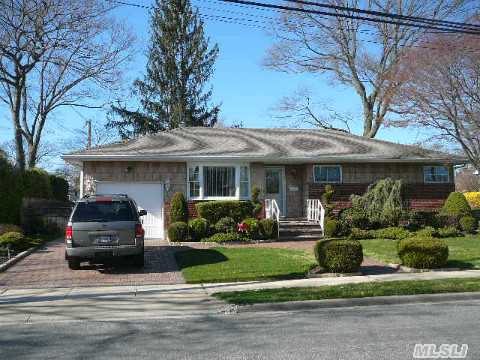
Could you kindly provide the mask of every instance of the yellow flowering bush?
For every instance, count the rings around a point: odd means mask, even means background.
[[[478,208],[480,208],[480,192],[466,192],[464,194],[468,202],[473,209]]]

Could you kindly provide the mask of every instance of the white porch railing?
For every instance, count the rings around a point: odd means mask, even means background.
[[[323,236],[324,234],[324,226],[325,214],[325,210],[320,200],[318,199],[307,199],[307,220],[313,222],[318,223],[321,228]]]
[[[265,217],[268,219],[272,219],[276,220],[277,224],[277,238],[279,237],[280,217],[280,210],[277,203],[275,199],[265,199]]]

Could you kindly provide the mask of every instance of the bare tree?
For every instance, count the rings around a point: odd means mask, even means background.
[[[363,136],[371,138],[375,137],[391,107],[392,99],[402,84],[395,76],[398,62],[404,51],[418,43],[425,34],[425,30],[396,24],[370,23],[362,20],[339,17],[325,17],[311,13],[287,12],[280,17],[279,24],[273,32],[276,42],[269,51],[265,62],[266,66],[277,70],[289,72],[304,72],[316,74],[328,73],[334,81],[353,88],[360,98],[363,110]],[[359,0],[329,0],[324,3],[358,8],[365,4],[365,9],[399,14],[409,16],[429,17],[435,19],[444,19],[462,12],[468,0],[427,0],[423,1],[413,0],[372,0],[364,2]],[[345,15],[355,15],[347,11],[336,11]],[[314,7],[306,5],[297,5],[302,8],[314,9]]]
[[[0,17],[0,101],[4,102],[10,109],[12,123],[14,128],[17,165],[22,169],[35,166],[44,129],[49,115],[59,108],[67,106],[78,107],[97,107],[101,105],[97,103],[101,90],[112,90],[120,78],[120,67],[128,58],[132,37],[122,24],[117,23],[110,15],[111,4],[100,0],[0,0],[2,10]],[[27,156],[25,156],[24,141],[26,142]]]
[[[414,126],[431,129],[436,138],[446,140],[452,144],[460,147],[476,169],[480,171],[480,47],[477,36],[443,36],[437,35],[421,47],[411,50],[404,58],[398,75],[405,84],[395,101],[396,111],[402,115],[402,119],[389,122],[395,126]]]
[[[476,173],[474,169],[470,167],[461,169],[456,175],[455,178],[455,186],[457,191],[466,192],[476,192],[480,191],[480,177],[478,173]]]
[[[272,117],[290,127],[300,127],[306,124],[312,126],[327,129],[333,129],[345,131],[351,133],[351,129],[350,125],[354,118],[351,114],[338,111],[328,105],[312,101],[312,95],[309,89],[305,88],[300,88],[291,95],[282,97],[277,105],[272,108]]]

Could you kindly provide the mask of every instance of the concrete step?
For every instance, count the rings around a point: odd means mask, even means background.
[[[311,229],[297,228],[280,228],[280,234],[288,234],[293,235],[300,234],[322,234],[322,232],[320,228]]]
[[[320,239],[324,237],[320,234],[306,234],[290,236],[280,234],[279,240],[284,241],[294,241],[311,240]]]

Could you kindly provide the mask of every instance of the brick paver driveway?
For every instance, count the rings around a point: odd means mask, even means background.
[[[0,274],[0,288],[15,288],[19,287],[28,288],[62,287],[81,286],[118,285],[172,284],[185,283],[174,258],[175,247],[171,247],[165,242],[146,240],[145,245],[145,267],[141,269],[122,264],[107,267],[99,265],[89,266],[85,262],[81,270],[70,270],[64,258],[64,244],[62,239],[49,243],[4,272]]]

